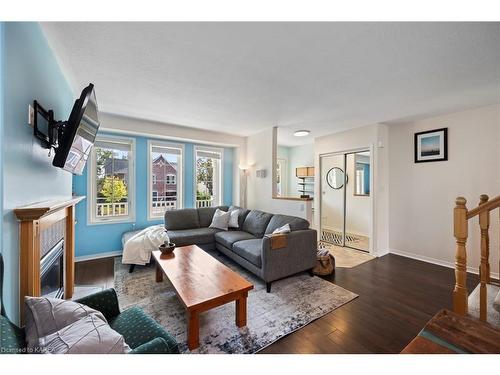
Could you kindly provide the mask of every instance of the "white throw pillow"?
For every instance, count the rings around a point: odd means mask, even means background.
[[[278,228],[273,231],[273,234],[279,234],[290,233],[291,231],[290,225],[288,223],[284,225],[283,226]]]
[[[112,329],[108,324],[95,314],[91,314],[69,325],[56,332],[44,337],[39,340],[39,346],[44,353],[51,354],[123,354],[130,351],[130,347],[126,344],[122,335]]]
[[[69,325],[91,314],[93,314],[106,323],[106,319],[100,312],[82,304],[73,301],[44,297],[31,297],[27,296],[25,299],[26,325],[25,329],[27,345],[28,348],[34,349],[38,346],[39,338],[52,334]]]
[[[228,226],[230,228],[239,228],[239,224],[238,221],[239,217],[240,209],[234,209],[236,210],[229,211],[230,215]]]
[[[230,217],[230,212],[226,212],[219,209],[218,208],[214,214],[211,225],[208,227],[213,228],[225,230],[227,231]]]

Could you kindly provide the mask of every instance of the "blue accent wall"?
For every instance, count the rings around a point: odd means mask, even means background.
[[[85,200],[76,207],[75,251],[76,257],[91,256],[96,256],[100,254],[118,251],[122,250],[121,237],[124,232],[136,229],[142,229],[148,226],[162,223],[162,220],[149,221],[147,216],[148,198],[147,194],[148,190],[148,140],[153,138],[125,135],[111,134],[129,138],[134,138],[136,143],[135,168],[135,221],[124,223],[94,224],[88,225],[87,220],[89,202]],[[183,193],[184,207],[190,208],[195,206],[194,197],[194,144],[175,141],[171,141],[177,143],[184,144],[183,167],[184,165]],[[234,152],[232,148],[224,148],[223,159],[223,204],[232,205],[233,187],[233,160]],[[87,195],[88,177],[87,173],[88,169],[88,164],[82,176],[73,176],[73,191],[75,195]],[[103,132],[99,134],[107,134]]]
[[[2,234],[1,250],[5,261],[4,292],[6,312],[13,321],[19,321],[19,236],[18,223],[12,210],[16,207],[45,200],[71,197],[72,174],[52,166],[52,157],[48,157],[48,150],[42,148],[33,135],[33,129],[28,126],[28,106],[35,98],[47,109],[54,109],[56,119],[66,120],[71,110],[75,97],[66,80],[38,23],[8,22],[2,24],[3,41],[1,58],[2,62],[2,108],[1,165],[3,197],[2,208]]]

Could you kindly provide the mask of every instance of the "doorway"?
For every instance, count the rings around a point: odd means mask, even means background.
[[[342,247],[346,247],[366,252],[371,252],[372,232],[372,158],[370,149],[362,149],[354,151],[320,155],[321,200],[320,207],[320,240],[324,243]]]

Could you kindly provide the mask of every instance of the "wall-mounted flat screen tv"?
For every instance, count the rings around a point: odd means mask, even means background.
[[[60,130],[58,144],[53,162],[54,166],[59,167],[74,174],[81,175],[91,151],[93,145],[100,125],[98,117],[98,108],[93,84],[89,84],[82,92],[80,98],[76,100],[70,115],[69,119]]]

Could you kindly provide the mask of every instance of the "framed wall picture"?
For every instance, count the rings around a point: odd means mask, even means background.
[[[414,151],[415,163],[440,161],[444,161],[448,159],[447,132],[448,128],[442,128],[429,131],[415,133],[414,138]]]

